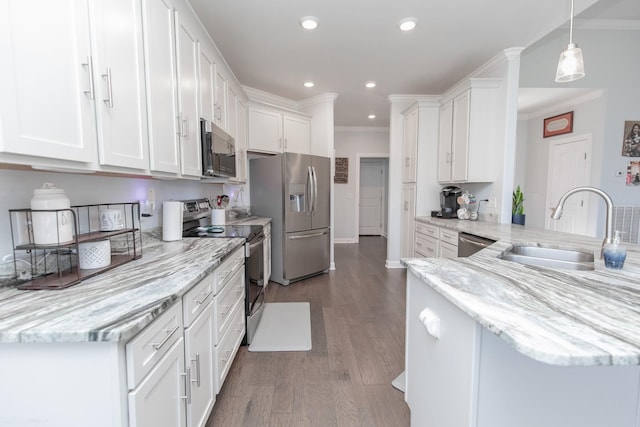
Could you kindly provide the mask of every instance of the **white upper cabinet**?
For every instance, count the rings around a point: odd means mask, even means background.
[[[226,107],[227,115],[227,131],[232,137],[237,138],[237,106],[238,98],[236,94],[231,87],[227,87],[227,109]]]
[[[403,121],[403,154],[402,177],[403,183],[411,183],[416,182],[417,178],[418,141],[418,130],[419,120],[417,104],[413,104],[415,105],[413,109],[405,113]]]
[[[474,78],[467,81],[464,89],[442,105],[440,112],[438,156],[438,181],[443,182],[491,182],[495,180],[496,151],[495,146],[496,132],[494,115],[496,110],[497,90],[501,80],[489,78],[485,79]]]
[[[199,53],[198,40],[187,19],[182,19],[177,11],[175,15],[178,65],[178,85],[180,148],[181,160],[181,174],[187,176],[202,177],[201,152],[199,130],[198,63]]]
[[[142,0],[143,6],[143,22],[145,49],[147,92],[147,106],[149,125],[150,166],[151,172],[163,172],[177,175],[180,171],[180,165],[177,98],[174,33],[174,12],[172,3],[166,0]]]
[[[88,5],[86,1],[61,0],[53,2],[49,0],[1,0],[0,5],[0,56],[2,63],[0,72],[0,152],[82,162],[95,162],[97,152],[94,100],[96,95],[90,44]]]
[[[91,0],[91,20],[94,37],[93,62],[99,145],[99,162],[103,165],[118,166],[145,170],[149,168],[148,151],[148,137],[145,92],[141,6],[140,2],[127,0]]]
[[[227,84],[226,80],[220,73],[219,67],[216,67],[215,86],[215,92],[214,115],[215,123],[224,130],[228,130],[227,125]]]
[[[305,154],[310,154],[310,121],[308,117],[302,115],[298,116],[287,112],[283,112],[271,109],[249,106],[249,150],[270,153],[291,152]]]
[[[236,174],[235,181],[242,183],[247,182],[247,164],[248,160],[247,155],[247,109],[244,103],[238,101],[237,110],[237,134],[235,139],[236,143]]]
[[[200,91],[200,117],[205,119],[210,122],[214,122],[214,112],[215,70],[215,65],[213,57],[208,48],[208,44],[205,42],[200,43],[200,59],[199,63],[200,69],[199,83]]]

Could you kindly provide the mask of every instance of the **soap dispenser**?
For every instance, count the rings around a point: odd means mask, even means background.
[[[621,232],[616,230],[613,238],[612,243],[608,243],[604,245],[603,252],[605,264],[606,267],[612,269],[622,269],[626,258],[626,248],[620,244],[620,240]]]

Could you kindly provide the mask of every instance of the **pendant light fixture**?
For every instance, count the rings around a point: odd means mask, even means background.
[[[585,76],[584,65],[581,49],[573,42],[573,29],[574,7],[574,1],[571,0],[570,36],[567,48],[561,53],[556,74],[555,81],[559,83],[568,82],[580,79]]]

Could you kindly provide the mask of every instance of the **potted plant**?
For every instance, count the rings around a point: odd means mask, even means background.
[[[524,202],[524,196],[521,190],[519,185],[513,192],[512,201],[512,223],[514,224],[525,225],[525,218],[523,202]]]

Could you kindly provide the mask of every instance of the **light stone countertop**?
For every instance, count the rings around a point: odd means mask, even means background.
[[[11,286],[0,287],[0,343],[115,341],[128,341],[184,295],[187,291],[215,269],[224,258],[245,242],[242,238],[187,238],[180,241],[164,242],[152,233],[143,233],[142,258],[130,262],[68,288],[59,290],[23,291]]]
[[[496,243],[468,258],[443,259],[437,258],[408,259],[402,260],[411,271],[468,315],[501,338],[522,354],[544,363],[566,366],[579,365],[640,365],[640,246],[627,244],[627,258],[623,270],[606,269],[599,258],[601,239],[503,224],[417,217],[416,221],[432,224],[459,232],[465,232],[494,239]],[[535,243],[592,250],[596,256],[595,271],[574,271],[527,266],[496,258],[514,243]]]

